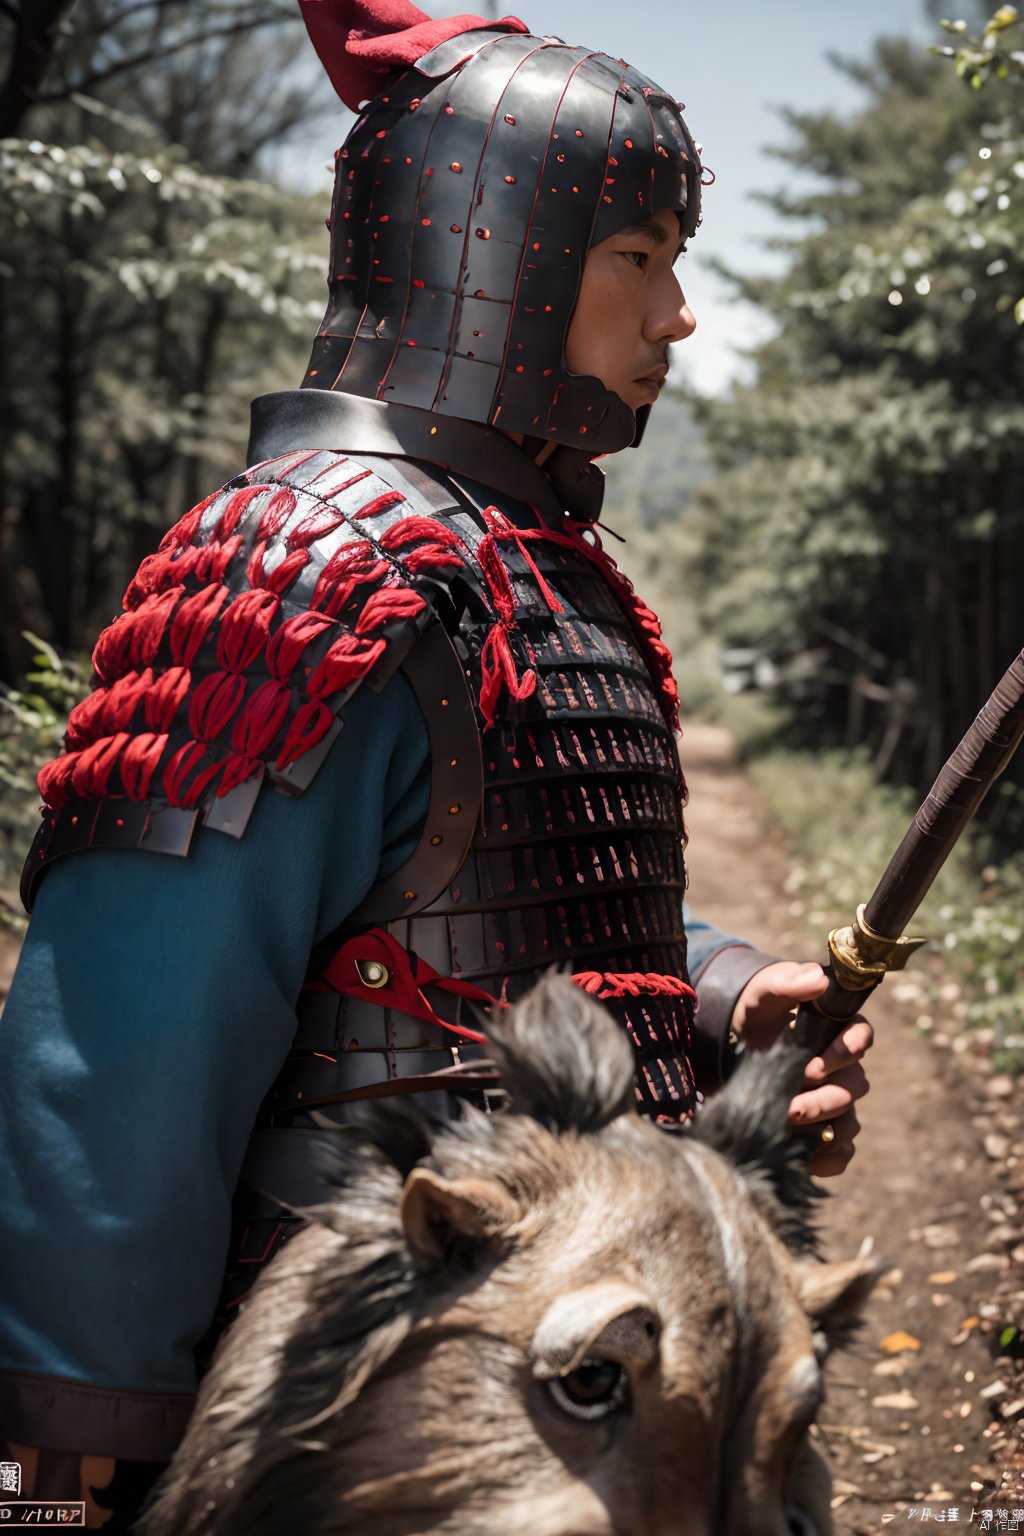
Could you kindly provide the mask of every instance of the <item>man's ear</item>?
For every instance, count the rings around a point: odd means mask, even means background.
[[[507,1230],[520,1215],[518,1206],[507,1189],[496,1181],[470,1177],[451,1182],[427,1168],[417,1167],[410,1173],[403,1187],[400,1205],[400,1215],[407,1242],[417,1257],[431,1264],[446,1263],[467,1267],[474,1262],[483,1243]]]

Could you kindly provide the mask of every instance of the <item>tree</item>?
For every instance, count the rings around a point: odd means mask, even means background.
[[[0,271],[0,463],[5,501],[0,527],[0,676],[15,677],[25,662],[21,631],[28,628],[64,648],[81,648],[115,609],[132,570],[163,529],[242,458],[249,397],[297,378],[320,312],[326,245],[319,201],[286,192],[258,178],[263,152],[324,107],[327,91],[298,77],[294,61],[307,46],[301,23],[289,5],[217,0],[199,11],[179,0],[82,0],[75,6],[22,5],[9,28],[6,82],[0,93],[0,119],[33,136],[0,141],[0,182],[5,210]]]
[[[855,115],[785,113],[792,141],[777,153],[787,166],[814,172],[819,185],[811,193],[786,188],[768,201],[800,231],[782,243],[790,258],[784,275],[768,279],[728,273],[738,292],[772,314],[777,333],[756,352],[757,381],[699,409],[719,475],[695,494],[694,513],[703,538],[696,574],[707,620],[727,639],[806,659],[794,708],[796,730],[815,739],[869,743],[885,771],[918,783],[927,782],[1019,645],[1019,597],[1024,555],[1024,373],[1013,304],[1024,289],[1024,264],[1014,194],[1024,168],[992,123],[1002,120],[996,80],[985,100],[908,44],[888,40],[863,64],[843,64],[868,92],[867,106]]]

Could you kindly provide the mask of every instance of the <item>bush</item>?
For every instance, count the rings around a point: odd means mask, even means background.
[[[0,925],[19,930],[27,923],[15,893],[21,868],[38,825],[40,800],[35,778],[42,763],[61,752],[68,713],[88,689],[89,669],[86,661],[61,657],[49,644],[29,634],[25,638],[35,647],[34,668],[26,677],[22,689],[14,690],[0,684]]]

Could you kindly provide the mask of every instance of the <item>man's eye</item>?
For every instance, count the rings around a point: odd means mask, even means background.
[[[646,266],[648,258],[648,253],[641,251],[628,251],[623,253],[629,261],[635,265],[639,270],[644,270]]]

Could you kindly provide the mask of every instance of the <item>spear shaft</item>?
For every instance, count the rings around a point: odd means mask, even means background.
[[[859,907],[854,922],[829,934],[828,989],[816,1003],[801,1011],[796,1028],[799,1040],[816,1051],[825,1047],[890,970],[902,969],[910,955],[927,939],[904,937],[904,932],[947,857],[993,783],[1003,771],[1024,736],[1024,650],[1010,666],[954,752],[943,767],[868,901]]]

